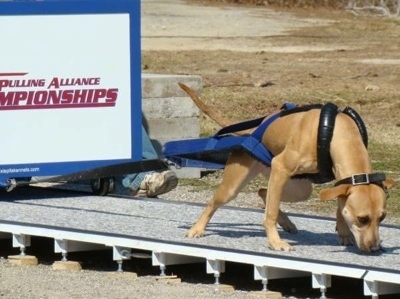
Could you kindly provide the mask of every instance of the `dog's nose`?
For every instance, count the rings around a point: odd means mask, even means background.
[[[379,251],[381,247],[379,246],[374,246],[370,247],[370,251],[372,252],[375,252]]]
[[[376,252],[381,250],[382,248],[380,242],[378,244],[374,244],[369,246],[370,253],[371,252]]]
[[[377,241],[379,242],[368,240],[370,241],[364,241],[362,244],[359,248],[366,254],[374,253],[380,250],[381,250],[381,241]]]

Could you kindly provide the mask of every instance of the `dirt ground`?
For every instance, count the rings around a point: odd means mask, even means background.
[[[289,9],[285,10],[266,7],[216,5],[204,6],[194,1],[166,0],[142,0],[142,63],[144,72],[170,74],[193,74],[202,76],[204,89],[202,95],[204,101],[234,121],[248,119],[269,113],[288,101],[303,104],[333,102],[342,107],[349,105],[359,111],[368,127],[374,166],[398,179],[400,175],[400,161],[398,154],[400,128],[398,92],[400,73],[400,19],[390,19],[359,17],[340,11],[324,9]],[[158,282],[151,276],[133,277],[128,274],[119,276],[111,274],[107,269],[100,271],[89,269],[74,273],[55,271],[47,262],[37,267],[21,268],[11,265],[2,257],[0,263],[0,297],[7,298],[198,298],[255,298],[247,292],[221,292],[193,281],[180,284]],[[325,208],[330,212],[319,212],[323,214],[335,213],[332,204],[328,203],[324,206],[313,199],[304,209],[311,209],[316,213]],[[202,134],[212,134],[218,127],[203,115],[201,119]],[[196,186],[187,186],[193,182],[183,183],[169,196],[176,197],[180,194],[194,190]],[[389,205],[392,210],[400,209],[398,190],[394,189]],[[192,201],[204,201],[204,191],[189,194]],[[207,188],[215,186],[218,179],[208,178],[202,180]],[[0,257],[10,254],[1,247]],[[290,298],[303,298],[293,291]]]
[[[400,20],[374,17],[358,17],[342,11],[321,9],[275,10],[264,7],[240,6],[202,6],[197,4],[187,5],[182,1],[167,0],[162,2],[150,0],[143,2],[142,36],[143,66],[145,72],[202,75],[204,82],[203,100],[234,120],[245,119],[268,112],[287,100],[302,103],[332,101],[341,106],[351,105],[361,113],[370,129],[371,140],[399,145],[400,140],[397,136],[400,130],[400,122],[397,117],[400,107],[397,101],[400,66],[399,38]]]
[[[313,17],[297,17],[291,13],[272,10],[264,7],[256,7],[223,5],[205,6],[193,1],[175,1],[167,0],[162,2],[149,0],[142,2],[142,50],[179,51],[199,50],[204,51],[226,50],[244,52],[257,52],[261,51],[274,52],[296,52],[330,50],[335,50],[329,45],[289,45],[285,47],[277,45],[272,41],[265,40],[269,37],[286,35],[289,30],[312,26],[319,26],[331,23],[331,21]]]
[[[239,6],[203,6],[196,4],[188,6],[186,2],[169,0],[161,2],[148,0],[143,3],[142,37],[143,67],[146,72],[202,75],[204,82],[203,99],[214,107],[233,120],[247,119],[271,111],[285,101],[302,103],[331,101],[341,106],[350,105],[361,113],[369,129],[371,140],[397,146],[400,142],[397,137],[400,130],[398,115],[400,104],[397,100],[400,68],[399,36],[400,21],[396,19],[358,17],[342,11],[319,9],[277,11],[263,7]]]

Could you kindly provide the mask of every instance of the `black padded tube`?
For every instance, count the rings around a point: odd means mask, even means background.
[[[350,107],[346,107],[342,112],[351,117],[358,127],[359,130],[364,144],[367,149],[368,147],[368,136],[366,127],[362,119],[358,113],[352,108]]]
[[[321,108],[321,113],[319,122],[318,133],[317,153],[317,157],[318,165],[321,177],[324,180],[333,180],[332,166],[333,167],[330,151],[330,144],[332,137],[335,124],[336,116],[338,112],[337,106],[329,102]]]

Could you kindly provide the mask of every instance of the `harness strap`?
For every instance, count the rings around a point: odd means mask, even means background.
[[[291,114],[301,112],[306,112],[313,109],[320,109],[324,106],[321,104],[307,104],[309,105],[299,106],[295,106],[289,109],[285,108],[287,109],[281,111],[280,114],[281,117]],[[285,107],[287,104],[284,105],[284,106]],[[294,105],[293,103],[292,105]]]
[[[383,187],[383,186],[382,182],[386,179],[386,175],[383,173],[370,173],[372,174],[364,173],[360,173],[358,174],[354,174],[351,176],[336,182],[333,186],[337,186],[343,184],[350,184],[354,186],[358,185],[362,185],[375,184],[381,187]]]
[[[346,107],[342,112],[347,115],[351,117],[358,127],[359,130],[364,144],[367,149],[368,147],[368,136],[366,127],[361,117],[354,109],[350,107]]]
[[[338,107],[332,103],[328,102],[327,104],[322,107],[320,116],[318,129],[317,150],[317,157],[319,172],[319,176],[321,181],[326,182],[334,180],[334,175],[332,170],[333,164],[330,153],[330,144],[332,139],[335,123],[336,117],[338,113]]]
[[[292,103],[286,103],[281,107],[281,111],[272,115],[267,121],[263,122],[266,116],[261,117],[256,119],[246,121],[230,125],[223,128],[218,131],[214,136],[215,137],[246,130],[258,127],[256,131],[251,135],[261,140],[262,135],[267,127],[276,119],[280,116],[286,111],[289,111],[298,107],[298,106]],[[260,131],[257,133],[255,132]]]
[[[256,119],[234,124],[223,128],[214,135],[215,138],[221,137],[228,134],[255,128],[255,131],[250,135],[261,142],[263,134],[269,125],[278,118],[294,113],[307,111],[313,109],[321,109],[318,129],[317,148],[317,158],[319,173],[315,174],[307,174],[296,176],[295,177],[309,178],[313,182],[319,184],[328,182],[335,179],[333,172],[333,164],[330,152],[330,144],[332,139],[337,113],[342,112],[351,117],[358,127],[364,144],[367,148],[368,144],[368,137],[366,128],[363,121],[357,112],[350,107],[347,107],[341,112],[335,104],[329,102],[324,105],[318,104],[314,105],[298,106],[292,103],[287,103],[282,106],[280,111],[271,115],[265,122],[265,117],[261,117]],[[349,178],[340,181],[336,184],[342,183],[359,184],[366,181],[377,184],[386,178],[381,179],[381,174],[375,178],[376,174],[356,174]]]
[[[215,137],[224,135],[237,132],[242,131],[253,128],[259,126],[264,119],[266,117],[261,117],[256,119],[250,120],[243,122],[230,125],[223,128],[217,132],[214,136]]]
[[[269,117],[266,121],[260,124],[260,125],[251,135],[255,138],[260,141],[262,140],[262,137],[266,130],[269,125],[278,118],[280,117],[280,113],[278,112]]]

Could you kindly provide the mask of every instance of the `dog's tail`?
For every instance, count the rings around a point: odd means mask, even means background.
[[[201,111],[209,117],[220,126],[224,127],[228,126],[232,124],[232,122],[224,117],[220,114],[215,111],[209,106],[204,103],[191,88],[180,82],[178,84],[191,98],[196,105],[200,110]]]
[[[215,111],[209,106],[202,101],[193,90],[184,84],[180,82],[177,84],[188,94],[199,109],[221,127],[223,128],[231,125],[234,124],[234,123]],[[246,130],[238,131],[233,134],[237,135],[244,135],[252,133],[252,129],[248,129]]]
[[[194,91],[183,83],[179,82],[178,84],[190,97],[199,109],[201,111],[209,117],[221,127],[226,127],[234,123],[224,117],[220,114],[215,111],[210,107],[203,102],[201,100]],[[263,201],[263,203],[259,205],[259,207],[265,209],[266,204],[265,201],[267,189],[261,188],[258,193]],[[235,132],[235,134],[240,135],[248,134],[252,130],[245,130],[243,131]]]

